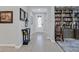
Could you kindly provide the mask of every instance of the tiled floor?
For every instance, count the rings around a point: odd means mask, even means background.
[[[63,51],[56,43],[52,43],[49,39],[46,39],[46,36],[42,34],[36,34],[31,37],[32,38],[28,45],[22,46],[21,48],[17,49],[10,47],[0,47],[0,51],[3,52],[62,52]]]
[[[66,41],[62,42],[58,42],[58,43],[62,49],[66,52],[79,52],[79,40],[71,39],[65,38],[64,40]]]

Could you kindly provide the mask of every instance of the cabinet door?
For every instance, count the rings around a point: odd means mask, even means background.
[[[64,38],[74,38],[74,30],[72,29],[64,29]]]
[[[76,39],[79,39],[79,29],[76,29],[75,32]]]

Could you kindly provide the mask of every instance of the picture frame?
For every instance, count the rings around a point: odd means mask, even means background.
[[[13,23],[13,11],[0,11],[0,23]]]
[[[20,20],[25,21],[26,17],[26,13],[21,7],[20,9]]]

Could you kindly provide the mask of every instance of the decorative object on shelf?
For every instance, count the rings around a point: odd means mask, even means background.
[[[13,23],[13,11],[0,11],[0,23]]]
[[[23,45],[28,45],[28,44],[30,40],[30,28],[25,28],[27,29],[22,29],[23,41]]]
[[[26,19],[26,13],[21,7],[20,9],[20,20],[25,21]]]

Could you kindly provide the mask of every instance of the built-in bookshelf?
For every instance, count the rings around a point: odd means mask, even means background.
[[[79,39],[79,7],[71,7],[65,6],[67,7],[61,6],[57,7],[55,7],[55,41],[64,41],[63,36],[65,32],[63,31],[66,30],[72,30],[73,32],[74,33],[70,33],[75,35],[72,35],[75,37],[73,38]],[[64,32],[64,33],[63,34],[63,32]]]
[[[79,39],[79,11],[77,10],[75,10],[74,15],[74,26],[75,24],[74,30],[74,34],[76,35],[74,35],[76,39]]]
[[[55,8],[55,41],[63,41],[62,38],[63,40],[63,36],[62,25],[62,10],[58,9]]]
[[[74,13],[74,17],[75,21],[74,19],[75,26],[75,29],[79,29],[79,12],[77,11],[75,11]]]
[[[63,20],[62,18],[63,22],[63,25],[64,29],[72,29],[73,16],[73,10],[65,8],[66,9],[61,11],[63,12],[62,14]]]
[[[58,41],[64,41],[63,36],[63,29],[72,29],[73,17],[73,10],[69,8],[65,7],[55,7],[55,40]]]

